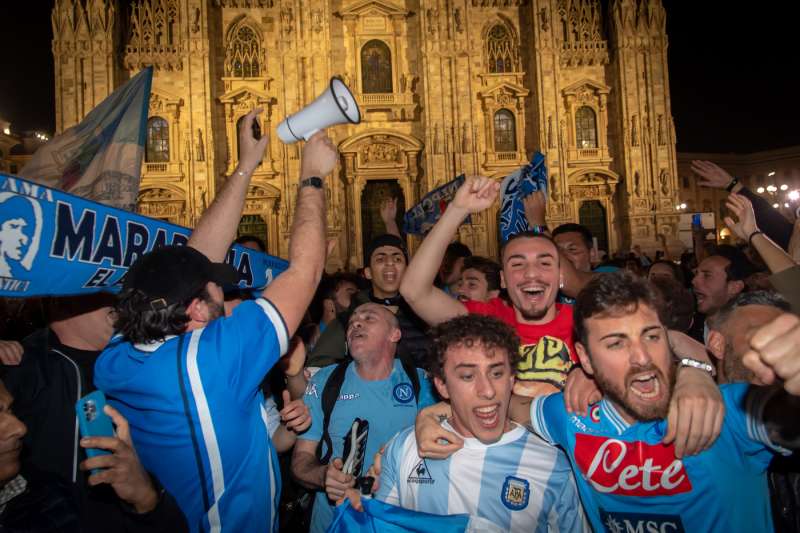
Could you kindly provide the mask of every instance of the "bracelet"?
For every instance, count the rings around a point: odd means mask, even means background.
[[[725,188],[726,192],[731,192],[734,187],[738,184],[739,180],[735,177],[733,177],[730,182]]]
[[[748,238],[748,243],[752,248],[752,241],[753,237],[759,234],[764,234],[763,232],[759,230],[754,230],[756,231],[752,232]]]
[[[713,365],[703,362],[699,361],[695,359],[686,357],[687,358],[682,358],[679,362],[679,367],[688,367],[693,368],[704,371],[709,374],[712,378],[716,378],[716,370]]]

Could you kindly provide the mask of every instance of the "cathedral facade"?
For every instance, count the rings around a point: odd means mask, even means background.
[[[314,100],[337,74],[351,88],[361,109],[362,123],[334,127],[328,132],[342,155],[336,171],[326,182],[329,238],[338,240],[328,270],[361,266],[365,241],[382,230],[377,206],[384,197],[397,195],[402,210],[414,205],[428,191],[462,173],[502,178],[527,162],[533,150],[545,154],[549,172],[548,221],[551,226],[572,220],[590,226],[601,249],[613,251],[639,244],[645,249],[655,247],[659,233],[676,243],[678,187],[674,129],[670,106],[665,12],[660,0],[612,0],[605,11],[597,0],[139,0],[123,5],[113,0],[57,0],[52,13],[57,132],[75,124],[113,90],[147,65],[155,66],[139,202],[143,214],[192,227],[238,162],[237,123],[253,107],[263,107],[261,129],[271,135],[269,148],[252,181],[239,231],[263,237],[271,254],[286,257],[300,163],[300,146],[282,144],[273,131],[280,120]],[[477,215],[460,229],[460,239],[480,255],[497,255],[497,208]]]

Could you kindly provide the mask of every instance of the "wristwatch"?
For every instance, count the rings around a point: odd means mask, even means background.
[[[299,187],[301,188],[309,186],[319,189],[323,189],[323,181],[320,177],[314,176],[303,180],[299,183]]]
[[[729,183],[725,188],[726,192],[731,192],[733,188],[737,185],[739,181],[737,177],[733,177]]]
[[[679,362],[679,367],[689,367],[705,371],[713,378],[717,377],[716,376],[716,370],[713,365],[699,361],[695,359],[691,358],[682,358]]]

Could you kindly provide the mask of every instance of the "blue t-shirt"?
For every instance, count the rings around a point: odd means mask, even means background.
[[[380,485],[375,497],[382,501],[405,508],[439,515],[466,514],[486,519],[503,531],[526,533],[535,531],[570,532],[590,531],[582,509],[573,475],[566,454],[520,426],[513,427],[495,443],[484,444],[475,438],[465,438],[463,447],[445,460],[420,459],[413,425],[399,433],[390,443],[382,459]],[[455,432],[446,420],[442,425],[445,430]]]
[[[262,298],[237,305],[231,317],[214,320],[207,327],[151,344],[133,345],[116,336],[95,363],[95,385],[112,399],[110,403],[128,419],[133,442],[143,466],[155,475],[176,500],[186,517],[191,531],[277,531],[277,514],[280,491],[280,476],[276,455],[269,436],[263,395],[258,388],[262,379],[288,346],[288,333],[284,321],[273,304]]]
[[[752,532],[773,531],[766,472],[774,451],[787,452],[769,442],[761,417],[767,396],[760,391],[749,394],[747,383],[721,386],[726,412],[721,434],[711,448],[694,456],[675,459],[673,446],[660,444],[666,432],[666,421],[628,424],[606,398],[591,407],[587,417],[567,413],[562,394],[534,398],[531,407],[531,421],[534,431],[548,441],[560,445],[569,455],[587,515],[595,531],[622,533],[629,531],[689,532],[732,531]]]
[[[411,383],[404,370],[400,361],[396,359],[389,379],[374,381],[363,380],[357,373],[352,362],[347,368],[338,399],[332,412],[328,431],[333,447],[330,461],[342,456],[345,436],[350,429],[355,418],[367,419],[369,427],[362,475],[366,473],[376,453],[400,430],[414,423],[417,411],[434,403],[432,385],[422,370],[418,369],[420,388],[418,405],[415,400]],[[321,441],[323,428],[322,395],[326,381],[337,365],[330,365],[319,370],[309,382],[304,400],[309,407],[312,418],[311,428],[297,438],[312,441]],[[324,532],[332,521],[334,507],[329,504],[325,490],[319,490],[316,495],[311,524],[311,532]]]

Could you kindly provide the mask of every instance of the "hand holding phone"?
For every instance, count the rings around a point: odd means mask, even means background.
[[[692,215],[692,226],[698,227],[702,227],[702,215],[699,213],[697,213]]]
[[[114,437],[115,435],[111,418],[103,411],[106,404],[106,400],[103,392],[98,390],[91,393],[78,400],[76,404],[76,412],[78,419],[80,433],[82,437]],[[89,458],[112,453],[106,450],[97,448],[86,448],[86,453]],[[94,469],[91,473],[96,474],[100,470]]]

